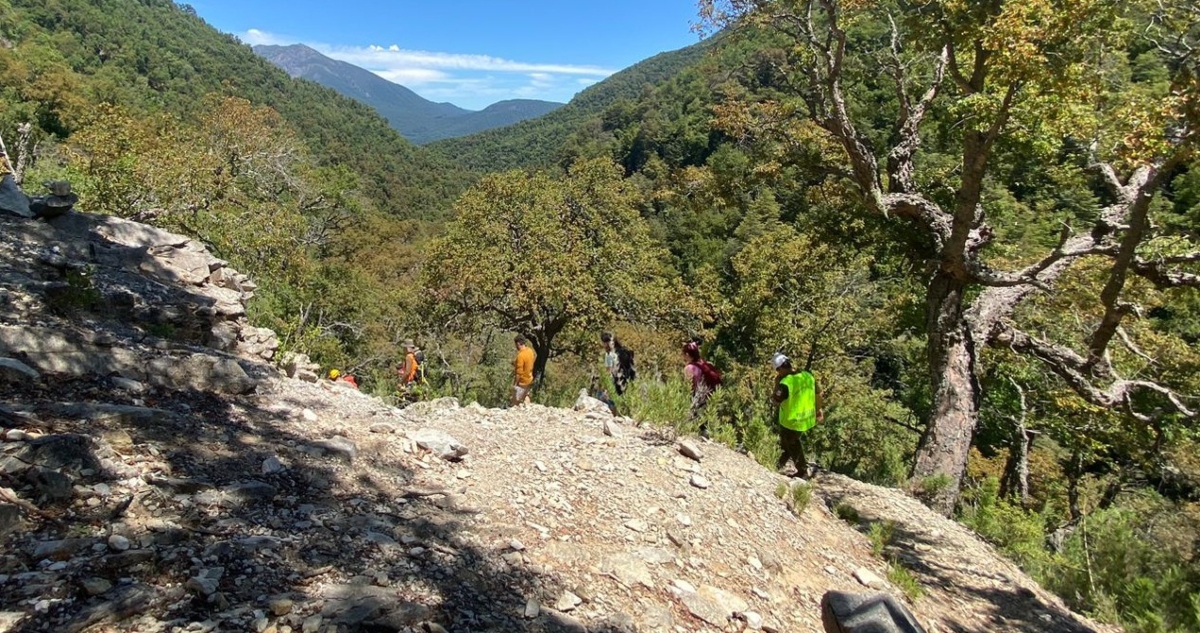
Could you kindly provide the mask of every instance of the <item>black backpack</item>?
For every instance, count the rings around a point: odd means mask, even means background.
[[[627,382],[636,378],[636,371],[634,365],[634,352],[626,348],[622,347],[617,350],[618,362],[618,370]]]
[[[423,350],[417,349],[414,353],[414,358],[417,364],[417,372],[415,378],[415,382],[424,382],[426,377],[425,367],[426,357]]]

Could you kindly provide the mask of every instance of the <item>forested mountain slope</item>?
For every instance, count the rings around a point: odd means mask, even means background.
[[[467,110],[449,103],[432,102],[421,97],[410,89],[382,78],[369,71],[351,64],[330,58],[305,45],[298,44],[287,46],[256,46],[253,51],[295,77],[310,80],[372,107],[409,141],[421,144],[445,138],[452,138],[512,124],[543,115],[556,109],[563,104],[536,100],[511,100],[497,103],[480,111]]]
[[[711,39],[679,50],[662,53],[629,67],[582,91],[565,106],[539,118],[461,138],[445,140],[430,144],[430,148],[449,158],[453,157],[462,167],[480,172],[492,172],[521,167],[546,167],[554,164],[567,139],[591,119],[618,100],[636,98],[644,89],[669,79],[685,68],[700,61],[713,44]]]
[[[239,96],[277,110],[300,134],[308,148],[321,164],[346,166],[361,178],[364,188],[389,211],[412,218],[435,215],[447,207],[462,184],[456,167],[406,142],[370,108],[318,85],[293,79],[253,53],[249,47],[207,25],[191,8],[165,0],[9,0],[0,5],[0,32],[14,45],[0,52],[3,61],[5,101],[10,105],[0,114],[0,123],[10,128],[31,118],[37,127],[34,137],[66,137],[90,115],[96,103],[113,103],[137,110],[183,113],[194,111],[206,95],[216,92]]]

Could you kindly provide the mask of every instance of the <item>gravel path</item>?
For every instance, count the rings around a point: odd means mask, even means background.
[[[820,631],[819,600],[830,589],[866,591],[855,574],[874,582],[887,576],[887,563],[872,556],[867,537],[828,510],[839,501],[853,505],[865,520],[895,520],[898,536],[890,551],[917,572],[926,593],[911,608],[930,631],[1100,631],[1076,616],[962,527],[937,516],[903,493],[829,475],[817,477],[812,502],[797,515],[776,494],[791,482],[735,452],[700,440],[687,448],[629,420],[535,406],[496,411],[443,399],[399,411],[344,387],[276,378],[249,397],[158,391],[130,394],[79,380],[27,391],[0,410],[8,439],[0,448],[0,483],[25,509],[1,502],[0,631],[231,631],[333,633],[356,631]],[[49,469],[68,477],[65,490],[54,490]],[[63,404],[70,395],[89,404]],[[903,595],[882,580],[882,590]]]

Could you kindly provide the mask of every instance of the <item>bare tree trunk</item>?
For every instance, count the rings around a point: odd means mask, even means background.
[[[1006,498],[1015,493],[1024,508],[1029,504],[1029,468],[1028,457],[1034,439],[1038,433],[1027,428],[1027,403],[1024,389],[1014,380],[1010,379],[1019,396],[1020,412],[1019,416],[1013,418],[1014,426],[1010,442],[1009,454],[1000,490],[1001,497]]]
[[[537,336],[531,337],[531,344],[536,354],[533,371],[536,384],[540,387],[544,381],[546,368],[550,355],[550,339],[545,337]]]
[[[1079,482],[1083,475],[1082,468],[1082,451],[1077,447],[1072,454],[1070,465],[1067,469],[1068,483],[1068,507],[1070,519],[1074,521],[1082,518],[1082,513],[1080,505]]]
[[[962,478],[965,473],[972,437],[979,415],[979,389],[976,373],[976,354],[963,308],[965,284],[942,271],[936,275],[929,289],[929,312],[927,321],[930,377],[933,390],[933,408],[929,422],[918,448],[912,473],[913,479],[922,480],[941,476],[947,478],[928,502],[932,508],[947,516],[952,513],[959,496]]]
[[[18,126],[17,155],[17,161],[13,170],[14,176],[14,180],[18,186],[23,185],[24,176],[32,157],[32,153],[29,146],[31,138],[32,128],[32,124],[27,122]]]

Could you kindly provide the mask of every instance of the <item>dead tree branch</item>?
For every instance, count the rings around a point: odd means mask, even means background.
[[[992,346],[1008,348],[1017,353],[1036,359],[1061,378],[1084,400],[1094,405],[1110,409],[1126,408],[1133,417],[1143,421],[1150,421],[1150,415],[1134,410],[1132,399],[1138,392],[1149,392],[1157,394],[1167,400],[1176,411],[1190,418],[1197,417],[1197,413],[1184,403],[1184,397],[1167,387],[1151,381],[1122,379],[1117,376],[1106,389],[1094,383],[1090,374],[1090,359],[1067,347],[1040,340],[1005,323],[991,340]]]

